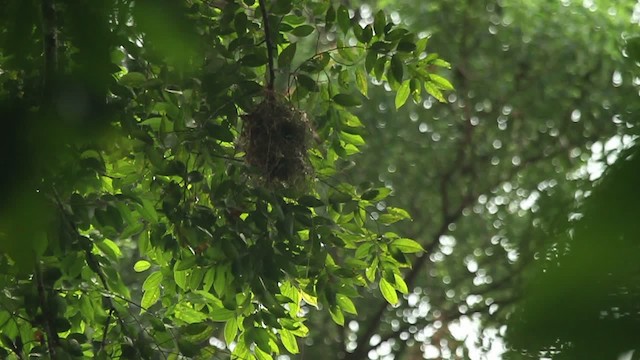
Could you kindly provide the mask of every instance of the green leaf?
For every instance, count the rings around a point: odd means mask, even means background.
[[[401,28],[397,28],[385,34],[385,40],[392,42],[397,42],[405,36],[408,32],[408,30]],[[388,24],[385,26],[387,27],[390,25]]]
[[[372,249],[375,244],[373,241],[366,241],[357,248],[355,253],[354,256],[358,259],[363,259],[370,255]]]
[[[232,142],[236,139],[233,134],[227,126],[223,126],[221,125],[208,123],[208,124],[204,125],[208,135],[216,139],[226,142]]]
[[[255,353],[257,360],[273,360],[273,357],[269,353],[264,351],[259,347],[255,349]]]
[[[410,89],[410,80],[405,80],[398,89],[396,93],[395,100],[395,105],[396,109],[398,109],[403,106],[406,102],[410,95],[411,90]]]
[[[365,97],[368,96],[368,79],[366,71],[362,67],[358,67],[355,74],[356,80],[356,85],[361,94],[365,96]]]
[[[363,42],[365,43],[369,43],[373,37],[373,29],[371,25],[369,24],[365,26],[362,31]]]
[[[218,266],[214,268],[215,270],[213,286],[214,290],[219,296],[223,296],[225,291],[226,285],[226,272],[224,267],[222,266]]]
[[[343,5],[340,5],[337,11],[337,21],[339,26],[343,33],[347,33],[351,26],[351,23],[348,9]]]
[[[154,131],[159,131],[160,129],[160,125],[162,122],[162,117],[157,116],[155,117],[151,117],[145,120],[140,122],[140,125],[144,125],[148,126]]]
[[[367,42],[364,37],[363,29],[358,22],[358,20],[355,16],[352,20],[351,18],[352,24],[352,29],[357,41],[361,43],[365,43]]]
[[[160,296],[160,289],[161,288],[158,287],[147,290],[145,290],[143,296],[141,300],[141,313],[152,306],[153,305],[159,300]]]
[[[189,288],[194,290],[199,289],[201,283],[204,276],[205,272],[202,268],[199,267],[195,267],[188,270],[189,274],[189,285],[188,283]]]
[[[393,76],[398,83],[402,83],[403,79],[404,71],[404,66],[403,62],[398,54],[395,54],[391,59],[390,66],[391,72]]]
[[[417,253],[425,251],[419,243],[414,240],[406,238],[394,239],[390,244],[391,247],[399,250],[404,253]]]
[[[289,13],[293,8],[293,4],[292,0],[277,0],[271,3],[273,4],[269,10],[269,12],[275,15],[285,15]]]
[[[319,87],[316,81],[314,80],[309,76],[305,74],[298,74],[296,77],[297,82],[301,85],[300,86],[307,90],[311,92],[317,92],[319,91]]]
[[[446,101],[441,90],[432,82],[428,81],[424,83],[425,90],[431,95],[439,101],[443,103],[447,102]]]
[[[411,220],[411,217],[409,213],[405,210],[401,208],[395,207],[387,207],[387,210],[386,208],[387,213],[391,214],[397,217],[401,220],[407,219]]]
[[[429,39],[429,37],[425,37],[420,39],[416,42],[416,50],[419,54],[420,53],[424,52],[428,43]]]
[[[361,100],[357,97],[354,95],[347,94],[341,93],[342,94],[338,94],[333,97],[333,101],[338,104],[343,106],[348,107],[358,106],[362,104]]]
[[[183,270],[185,271],[174,271],[173,276],[174,274],[174,280],[177,286],[178,286],[183,290],[187,290],[187,284],[189,271]]]
[[[313,26],[305,24],[297,27],[291,31],[291,34],[297,37],[305,37],[311,34],[315,29]]]
[[[406,283],[402,277],[398,274],[394,272],[394,277],[396,288],[398,291],[405,295],[409,293],[408,287]]]
[[[378,58],[378,54],[377,52],[372,50],[368,50],[367,53],[365,60],[365,69],[367,74],[370,74],[373,70],[376,64]]]
[[[252,328],[246,329],[246,335],[248,339],[256,344],[258,348],[266,353],[271,352],[271,348],[269,344],[269,338],[270,340],[269,334],[265,328],[259,327],[254,327]]]
[[[334,192],[329,195],[329,199],[328,199],[330,203],[335,204],[345,203],[352,200],[352,196],[346,193],[342,192]]]
[[[336,298],[338,306],[345,312],[350,314],[357,315],[357,311],[355,306],[353,302],[350,298],[343,294],[337,294]]]
[[[393,44],[389,42],[383,41],[376,41],[371,45],[369,49],[379,54],[385,55],[389,52],[390,52],[393,46]]]
[[[439,75],[435,74],[429,74],[429,77],[431,81],[437,85],[440,89],[445,90],[453,90],[454,88],[452,84],[445,78]]]
[[[376,36],[381,36],[384,32],[384,31],[386,24],[386,17],[385,12],[381,10],[376,13],[376,14],[374,18],[374,26],[373,26],[375,33]]]
[[[346,112],[342,114],[341,113],[341,118],[343,121],[343,123],[349,127],[353,128],[364,127],[364,126],[358,117],[351,113]]]
[[[212,320],[218,322],[225,322],[235,318],[236,315],[234,311],[229,310],[225,308],[216,308],[211,311],[209,315],[211,319]]]
[[[137,72],[129,72],[121,77],[119,80],[119,83],[124,86],[137,87],[142,87],[145,83],[147,80],[144,74]]]
[[[414,51],[417,47],[415,43],[407,41],[400,41],[397,46],[397,50],[400,52],[406,52],[406,53]]]
[[[318,308],[318,304],[317,297],[307,293],[305,291],[301,291],[301,295],[303,300],[308,304],[317,308]]]
[[[392,190],[391,188],[385,187],[380,187],[378,188],[369,190],[362,195],[362,199],[366,200],[374,201],[378,201],[382,200],[386,198],[391,194]],[[365,199],[364,195],[368,193],[369,193],[366,199]]]
[[[206,272],[203,279],[203,286],[202,290],[208,293],[213,285],[215,277],[215,273],[214,268],[209,268]]]
[[[254,358],[249,349],[250,344],[244,335],[240,335],[239,339],[232,353],[232,359],[253,360]]]
[[[448,62],[444,60],[438,58],[431,61],[431,63],[432,65],[449,69],[451,69],[451,64]]]
[[[323,206],[326,204],[319,199],[315,197],[307,195],[304,195],[298,199],[298,203],[303,206],[310,207],[318,207]]]
[[[258,67],[267,64],[268,60],[266,55],[262,54],[249,54],[240,59],[239,63],[248,67]]]
[[[146,199],[140,199],[141,204],[138,208],[138,212],[148,221],[154,224],[158,222],[158,215],[156,210],[152,202]]]
[[[177,260],[174,267],[174,271],[181,271],[191,269],[196,263],[197,258],[194,256],[190,256],[183,259]]]
[[[199,352],[200,348],[200,345],[197,345],[189,341],[185,338],[179,338],[177,341],[178,349],[182,355],[183,355],[189,358],[196,356]]]
[[[399,301],[398,296],[392,284],[389,283],[386,279],[382,278],[381,278],[379,282],[379,284],[380,290],[383,296],[387,301],[389,303],[392,305],[396,305]]]
[[[333,23],[336,19],[336,12],[332,5],[330,4],[327,10],[325,17],[325,22],[327,26],[327,28],[330,28]]]
[[[384,75],[385,66],[387,62],[387,58],[385,56],[381,56],[383,57],[378,58],[375,65],[374,66],[374,74],[377,80],[380,81]]]
[[[175,306],[174,311],[174,316],[179,319],[189,324],[201,323],[209,317],[205,314],[196,310],[190,305],[184,302],[180,302]]]
[[[345,321],[344,315],[342,311],[339,307],[335,306],[330,306],[329,309],[330,315],[332,319],[335,323],[339,325],[344,326],[344,319]]]
[[[134,270],[137,272],[142,272],[147,270],[151,267],[151,263],[149,261],[143,260],[138,260],[134,265]]]
[[[237,334],[238,329],[237,322],[236,318],[234,317],[232,318],[226,322],[224,329],[224,338],[227,345],[230,345],[234,340]]]
[[[285,329],[280,329],[279,332],[281,340],[283,345],[291,354],[295,354],[299,353],[299,349],[296,338],[289,330]]]
[[[159,288],[160,285],[163,279],[163,275],[160,271],[156,271],[152,273],[151,273],[143,283],[142,288],[145,291],[154,289]]]
[[[283,49],[278,58],[277,65],[278,63],[278,68],[288,67],[291,63],[295,55],[297,47],[297,43],[293,43]]]
[[[95,242],[96,246],[108,257],[113,260],[116,260],[122,257],[122,253],[120,249],[116,243],[109,239],[105,239],[102,241]]]
[[[187,175],[187,181],[192,184],[200,182],[204,180],[204,177],[202,173],[194,170],[195,171],[190,171]]]
[[[365,142],[362,136],[356,134],[352,134],[344,132],[340,132],[339,136],[341,137],[339,138],[349,144],[352,144],[356,146],[361,146],[365,144]]]
[[[368,190],[364,193],[361,195],[361,199],[364,200],[372,200],[379,195],[379,190],[377,189],[371,189],[369,190]]]
[[[390,213],[386,213],[388,214],[383,214],[379,216],[378,221],[383,224],[388,225],[390,225],[397,222],[402,220],[406,218]]]

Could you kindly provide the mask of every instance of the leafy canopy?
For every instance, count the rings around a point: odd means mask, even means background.
[[[304,317],[309,307],[327,308],[334,322],[343,325],[345,315],[358,312],[353,302],[360,288],[376,283],[387,302],[398,303],[398,293],[409,292],[400,271],[410,265],[410,255],[424,251],[418,243],[389,231],[386,226],[410,218],[406,210],[390,207],[372,214],[371,209],[390,194],[390,188],[337,181],[335,175],[352,164],[348,158],[363,147],[362,124],[351,110],[366,103],[370,79],[387,82],[396,92],[395,107],[425,92],[442,100],[442,92],[452,88],[448,81],[431,72],[434,66],[449,66],[434,53],[426,52],[427,40],[399,27],[381,11],[370,24],[344,6],[322,1],[202,1],[98,0],[76,2],[64,0],[11,1],[0,4],[0,111],[6,122],[2,137],[2,168],[12,177],[3,177],[0,203],[0,356],[14,358],[37,356],[56,358],[209,358],[216,354],[241,359],[271,359],[280,352],[298,353],[297,339],[309,333]]]

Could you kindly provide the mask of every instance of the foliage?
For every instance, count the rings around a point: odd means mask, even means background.
[[[327,308],[334,322],[343,326],[346,314],[356,314],[357,289],[377,283],[388,302],[397,303],[398,293],[409,293],[400,270],[409,267],[411,254],[424,252],[420,245],[391,231],[387,226],[410,217],[405,210],[390,207],[373,215],[373,207],[390,194],[388,187],[339,181],[335,175],[351,164],[349,158],[364,146],[362,123],[353,112],[368,96],[369,76],[397,91],[395,106],[400,108],[410,95],[429,94],[442,100],[450,82],[432,72],[434,66],[449,66],[435,54],[425,52],[427,40],[398,26],[380,11],[369,24],[344,6],[323,1],[190,1],[106,0],[77,2],[65,0],[11,1],[0,4],[0,97],[3,122],[1,162],[4,173],[0,198],[0,287],[0,357],[16,358],[39,356],[54,358],[210,358],[218,355],[241,359],[270,359],[281,352],[298,353],[298,338],[308,335],[305,317],[309,307]],[[283,127],[254,126],[257,121],[289,124]],[[211,346],[210,338],[224,339],[223,346]],[[262,164],[254,159],[267,150]],[[272,173],[286,165],[285,175]],[[253,149],[257,140],[267,145]]]
[[[530,358],[575,359],[585,357],[618,358],[631,351],[638,351],[637,333],[640,328],[638,278],[638,225],[634,218],[638,213],[635,186],[638,181],[638,146],[633,149],[623,152],[620,157],[606,172],[584,204],[572,215],[573,221],[555,237],[549,239],[547,249],[536,264],[535,270],[525,289],[525,296],[521,304],[509,319],[507,335],[511,351],[508,355],[510,359]],[[622,197],[631,200],[621,202]]]
[[[612,358],[637,357],[638,341],[632,334],[637,334],[640,327],[638,279],[639,269],[637,261],[639,247],[637,236],[639,228],[635,217],[639,213],[636,186],[638,182],[639,148],[635,139],[626,148],[609,155],[611,162],[586,198],[568,214],[569,221],[558,228],[546,243],[546,247],[531,271],[532,275],[526,283],[525,296],[521,304],[509,319],[507,337],[510,347],[509,358],[538,358],[542,356],[555,359],[573,359],[585,357]],[[627,37],[625,50],[629,63],[637,63],[640,55],[637,51],[639,37]],[[635,116],[629,116],[628,123],[635,134],[638,120]],[[630,108],[632,114],[637,114],[637,105],[633,104]],[[554,296],[561,293],[562,297]]]

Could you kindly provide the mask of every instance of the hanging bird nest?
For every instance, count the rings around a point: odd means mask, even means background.
[[[293,106],[285,99],[279,99],[272,95],[267,97],[253,111],[243,117],[243,126],[240,138],[240,145],[245,154],[245,161],[257,170],[259,179],[270,185],[282,185],[288,188],[297,186],[304,182],[310,172],[309,162],[307,153],[312,135],[312,129],[306,114]]]

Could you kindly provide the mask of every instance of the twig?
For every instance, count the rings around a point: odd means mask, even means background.
[[[43,96],[45,103],[51,102],[54,89],[54,81],[58,66],[57,51],[58,43],[56,23],[56,18],[55,0],[42,0],[41,6],[42,16],[43,40],[44,66],[43,77]]]
[[[85,251],[86,258],[85,259],[90,268],[98,277],[103,287],[107,292],[111,292],[106,275],[104,273],[98,260],[90,250]],[[61,215],[67,227],[70,234],[78,234],[73,221],[68,216],[64,208],[64,206],[58,193],[55,187],[52,186],[52,191]],[[124,322],[121,315],[114,306],[112,298],[107,297],[109,312],[110,310],[110,316],[115,312],[117,320],[121,326],[123,334],[130,337],[135,344],[135,337],[131,336],[128,333]],[[139,348],[134,346],[137,355],[141,355]],[[44,293],[44,285],[42,285],[42,290]],[[52,352],[51,358],[55,358]],[[103,333],[103,344],[105,341]],[[107,318],[107,327],[109,322]],[[37,263],[36,266],[40,266]],[[47,317],[45,314],[45,320]],[[54,349],[50,349],[51,352]],[[40,291],[40,286],[38,290]],[[165,359],[167,358],[165,354]]]
[[[316,48],[316,53],[303,61],[292,71],[291,71],[289,75],[288,86],[291,87],[292,80],[300,71],[302,66],[310,61],[322,56],[326,54],[330,54],[335,51],[338,51],[342,49],[353,49],[357,48],[361,49],[368,50],[368,48],[364,46],[360,45],[356,45],[352,46],[339,46],[318,52]]]
[[[274,88],[275,78],[274,57],[273,50],[274,46],[273,41],[271,37],[271,33],[269,20],[265,0],[259,0],[259,4],[262,15],[264,27],[265,35],[265,39],[267,50],[268,64],[269,78],[268,76],[267,90],[269,90],[269,93],[273,94]]]
[[[40,264],[36,261],[34,274],[38,293],[38,297],[43,318],[43,323],[46,335],[46,341],[50,357],[52,359],[56,358],[55,346],[58,341],[58,337],[54,327],[52,325],[52,318],[53,314],[50,313],[50,309],[48,305],[47,297],[45,291]]]
[[[108,316],[105,323],[105,327],[103,331],[103,335],[101,343],[101,347],[104,349],[106,345],[106,340],[109,327],[114,309],[113,307],[111,308],[110,308]]]

